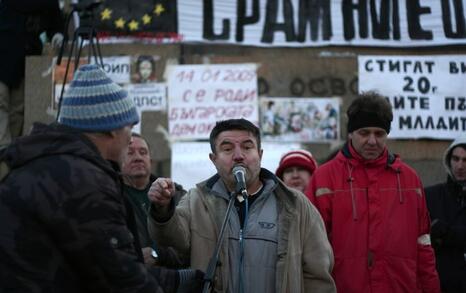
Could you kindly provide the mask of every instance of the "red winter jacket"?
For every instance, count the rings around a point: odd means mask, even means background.
[[[390,154],[386,149],[380,158],[369,161],[364,160],[347,144],[334,159],[318,168],[306,193],[322,214],[335,255],[335,263],[333,274],[339,293],[353,292],[357,293],[368,292],[378,293],[417,292],[440,292],[440,285],[435,266],[435,257],[431,246],[429,233],[430,225],[422,184],[414,171],[397,157]]]

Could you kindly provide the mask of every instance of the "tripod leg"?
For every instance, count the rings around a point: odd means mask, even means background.
[[[79,48],[77,50],[75,58],[75,66],[74,70],[78,70],[77,69],[79,65],[80,57],[81,55],[84,42],[84,38],[82,36],[80,40],[79,43],[80,41]]]
[[[100,45],[97,35],[97,33],[94,29],[95,33],[96,38],[95,36],[95,38],[97,51],[97,55],[95,55],[99,57],[99,60],[102,67],[103,65],[103,60],[101,51],[100,46]]]
[[[65,86],[66,84],[69,71],[69,69],[71,62],[71,56],[73,55],[73,51],[75,47],[78,34],[75,32],[74,31],[72,43],[70,49],[70,51],[68,55],[67,62],[65,70],[65,73],[62,86],[61,91],[59,98],[57,113],[56,119],[58,122],[58,118],[60,113],[62,101],[64,93]]]
[[[98,57],[96,49],[96,41],[93,40],[97,40],[96,32],[95,29],[92,29],[91,33],[90,42],[90,52],[92,48],[92,53],[94,57],[94,62],[102,67],[103,67],[103,62],[102,64],[101,59],[99,60],[96,58]]]

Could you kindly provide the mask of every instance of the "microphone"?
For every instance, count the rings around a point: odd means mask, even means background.
[[[245,177],[246,171],[244,167],[240,166],[235,166],[232,171],[233,174],[236,182],[236,189],[235,191],[242,194],[244,198],[248,198],[246,182]]]

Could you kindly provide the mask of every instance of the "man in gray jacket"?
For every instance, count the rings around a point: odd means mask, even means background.
[[[288,188],[271,172],[261,167],[262,150],[259,129],[246,119],[231,119],[217,122],[210,135],[211,153],[209,157],[217,170],[216,174],[189,191],[176,208],[173,202],[174,188],[173,180],[166,178],[159,178],[153,183],[149,192],[149,198],[152,203],[149,219],[149,231],[160,245],[173,246],[180,255],[190,262],[191,267],[205,271],[219,236],[219,232],[231,195],[236,197],[233,210],[228,220],[225,237],[220,250],[219,261],[213,283],[214,292],[336,292],[335,285],[331,275],[333,264],[333,255],[322,220],[317,210],[301,192]],[[244,168],[246,188],[248,195],[247,200],[238,194],[233,169],[238,166]]]

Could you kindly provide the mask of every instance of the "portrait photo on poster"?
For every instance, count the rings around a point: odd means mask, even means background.
[[[160,56],[148,55],[133,56],[132,69],[132,83],[151,83],[157,81],[156,68],[156,63],[160,58]]]

